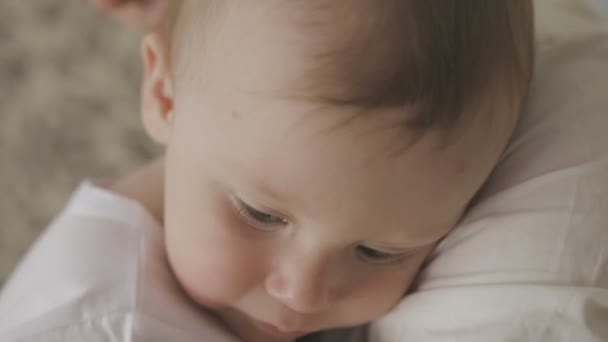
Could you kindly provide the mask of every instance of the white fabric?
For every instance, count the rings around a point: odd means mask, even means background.
[[[84,182],[63,212],[36,243],[9,280],[0,296],[0,341],[89,342],[164,342],[168,341],[185,342],[202,341],[233,342],[237,340],[224,331],[210,315],[198,309],[187,300],[171,276],[162,245],[161,228],[140,205]]]
[[[431,342],[457,341],[468,342],[488,341],[593,342],[608,341],[608,29],[594,22],[575,1],[537,1],[539,18],[538,56],[537,69],[527,109],[503,159],[473,207],[460,224],[435,250],[420,277],[416,291],[404,299],[394,311],[371,326],[369,336],[372,342],[420,341]]]

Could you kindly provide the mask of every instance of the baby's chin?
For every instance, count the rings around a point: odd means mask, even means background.
[[[306,335],[305,333],[289,336],[281,336],[274,334],[268,330],[264,331],[265,328],[260,325],[255,319],[235,309],[229,308],[212,310],[213,314],[216,315],[223,325],[231,332],[236,335],[245,342],[287,342]]]

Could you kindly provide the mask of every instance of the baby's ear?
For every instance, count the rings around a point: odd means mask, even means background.
[[[168,46],[160,34],[152,33],[145,36],[142,43],[142,55],[144,66],[141,101],[142,119],[147,132],[151,138],[162,145],[166,145],[169,139],[172,124],[173,100],[173,95],[174,91],[169,62],[169,55]]]

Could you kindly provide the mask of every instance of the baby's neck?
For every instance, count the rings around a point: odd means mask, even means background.
[[[164,221],[163,214],[164,184],[164,159],[162,157],[144,165],[127,175],[112,183],[107,189],[111,191],[135,201],[139,202],[162,226]]]

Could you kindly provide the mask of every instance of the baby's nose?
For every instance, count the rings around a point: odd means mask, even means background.
[[[331,286],[332,282],[329,263],[322,259],[314,261],[291,263],[286,262],[267,276],[265,283],[267,292],[272,296],[294,311],[303,314],[310,314],[322,312],[328,310],[333,304],[335,300],[335,289]]]

